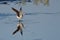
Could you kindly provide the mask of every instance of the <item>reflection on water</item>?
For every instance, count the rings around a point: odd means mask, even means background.
[[[54,39],[55,38],[55,39],[59,39],[59,34],[60,32],[59,31],[60,29],[59,29],[59,26],[60,26],[60,19],[59,19],[60,18],[60,14],[54,13],[53,14],[52,13],[49,14],[49,13],[36,13],[34,14],[34,13],[30,13],[31,14],[27,13],[26,15],[28,16],[24,16],[24,19],[20,21],[17,21],[15,17],[15,15],[10,15],[10,12],[9,15],[8,14],[0,14],[0,17],[2,17],[3,18],[4,17],[4,20],[1,21],[1,19],[0,19],[0,38],[1,40],[7,39],[7,40],[10,40],[11,37],[11,40],[21,40],[23,38],[24,40],[44,40],[45,39],[46,40],[47,39],[51,40],[51,39]],[[10,35],[11,33],[12,32],[12,34],[15,36],[15,34],[17,34],[19,32],[20,32],[16,37],[12,37],[12,35]],[[25,27],[26,29],[23,30],[23,27]],[[22,35],[23,37],[19,36],[19,34]],[[5,17],[9,18],[9,19],[5,19]],[[58,37],[55,37],[55,35]],[[10,18],[9,16],[11,16]],[[16,24],[17,22],[18,24]],[[24,26],[24,24],[26,25]],[[58,29],[57,31],[56,29]],[[16,29],[15,26],[16,26]],[[2,35],[2,38],[1,38]],[[41,22],[39,23],[39,22]],[[23,23],[25,23],[23,24]],[[13,30],[13,32],[12,31]],[[36,14],[36,15],[35,14]],[[32,16],[31,15],[32,15]],[[10,19],[10,20],[9,20]],[[6,23],[7,22],[7,23]],[[17,25],[17,26],[16,25]],[[2,32],[1,31],[2,31]],[[58,35],[57,34],[58,34]],[[7,35],[7,36],[6,36]],[[51,38],[51,39],[50,39]]]
[[[17,33],[19,30],[22,36],[23,35],[23,31],[24,25],[22,22],[23,21],[19,21],[17,25],[17,29],[13,32],[13,35]]]

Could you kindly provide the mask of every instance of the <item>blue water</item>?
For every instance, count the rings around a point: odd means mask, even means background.
[[[25,13],[21,21],[21,22],[24,26],[23,31],[23,37],[20,33],[20,31],[18,32],[14,35],[11,34],[17,29],[18,19],[16,17],[16,13],[12,11],[11,7],[13,7],[19,10],[20,6],[20,5],[17,4],[16,6],[15,4],[11,2],[12,3],[8,2],[11,4],[8,5],[4,4],[0,4],[0,40],[60,40],[60,4],[59,6],[60,2],[59,3],[60,0],[56,1],[54,0],[50,0],[50,4],[47,8],[47,6],[43,6],[43,4],[41,5],[37,5],[37,6],[31,3],[27,3],[26,5],[22,5],[23,11]]]
[[[0,40],[60,40],[60,14],[58,13],[48,13],[50,14],[44,13],[46,14],[42,13],[36,13],[38,14],[31,13],[29,13],[25,15],[24,16],[22,20],[24,20],[22,22],[24,25],[23,32],[23,36],[21,36],[20,32],[18,32],[14,35],[12,35],[13,31],[17,28],[18,21],[15,14],[1,14],[0,17],[1,17],[0,20]],[[2,18],[3,18],[3,19],[2,20]]]

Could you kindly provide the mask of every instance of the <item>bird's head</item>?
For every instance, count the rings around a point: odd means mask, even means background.
[[[19,9],[22,10],[22,7]]]

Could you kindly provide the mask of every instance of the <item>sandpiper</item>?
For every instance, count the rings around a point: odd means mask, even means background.
[[[18,20],[21,20],[23,16],[22,7],[21,7],[19,11],[16,9],[12,7],[12,10],[16,12]]]

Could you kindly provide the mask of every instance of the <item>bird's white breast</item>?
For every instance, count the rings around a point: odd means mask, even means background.
[[[23,14],[20,10],[19,17],[18,16],[16,17],[20,20],[23,16]]]

